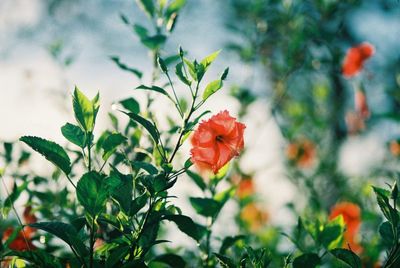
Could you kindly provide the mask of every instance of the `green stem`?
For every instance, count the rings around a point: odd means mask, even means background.
[[[207,228],[206,245],[206,257],[204,265],[204,267],[210,267],[209,262],[210,262],[211,254],[211,243],[212,227],[214,223],[214,218],[212,217],[208,217],[207,220],[208,221]]]
[[[95,235],[95,218],[93,215],[93,218],[90,229],[90,256],[89,267],[92,268],[93,268],[94,253]]]
[[[184,120],[183,124],[178,140],[171,156],[168,162],[171,163],[175,156],[181,145],[181,141],[185,133],[185,130],[190,118],[195,111],[196,110],[195,105],[196,100],[197,98],[199,87],[199,82],[197,82],[197,84],[194,96],[193,95],[191,107],[187,116]]]

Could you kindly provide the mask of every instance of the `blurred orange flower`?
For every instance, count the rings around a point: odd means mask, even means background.
[[[373,45],[370,44],[365,42],[357,46],[351,48],[347,51],[342,67],[342,72],[345,77],[349,78],[358,74],[362,69],[364,65],[364,62],[368,59],[375,53],[375,49]]]
[[[396,157],[400,156],[400,143],[398,141],[394,140],[392,141],[391,141],[389,146],[391,154]]]
[[[359,115],[361,114],[351,111],[350,111],[346,113],[346,115],[345,120],[347,128],[349,134],[353,135],[358,133],[365,129],[365,120]]]
[[[230,116],[227,110],[225,110],[213,116],[208,120],[201,123],[196,131],[195,131],[191,141],[193,146],[191,150],[191,161],[201,169],[206,170],[212,170],[215,174],[234,157],[239,155],[244,146],[244,133],[245,125],[241,123],[237,122],[235,118]]]
[[[254,203],[250,203],[244,207],[242,209],[240,213],[240,218],[248,225],[250,230],[254,232],[258,230],[267,222],[269,217],[268,213],[262,210],[253,202]]]
[[[365,93],[361,90],[356,90],[355,93],[355,99],[354,97],[355,103],[355,109],[358,114],[364,119],[367,119],[370,115],[369,106],[368,108],[367,99]]]
[[[295,162],[299,167],[306,168],[312,166],[315,160],[316,155],[316,151],[314,143],[309,140],[301,140],[303,141],[294,142],[289,144],[286,151],[287,156],[289,160]]]
[[[346,202],[342,202],[337,204],[332,208],[329,217],[330,221],[331,220],[342,214],[346,226],[346,230],[344,234],[344,247],[347,247],[347,244],[350,244],[351,250],[359,254],[363,249],[360,244],[356,240],[356,236],[358,233],[361,223],[361,214],[360,207],[354,203]]]
[[[243,178],[239,183],[237,189],[237,196],[241,199],[243,199],[255,193],[255,189],[254,182],[252,178]]]

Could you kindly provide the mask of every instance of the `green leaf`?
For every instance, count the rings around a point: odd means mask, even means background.
[[[194,64],[189,60],[185,58],[183,58],[184,63],[185,63],[188,68],[189,73],[193,79],[197,81],[196,69],[195,68]]]
[[[137,114],[133,113],[126,113],[132,120],[138,123],[144,127],[149,133],[157,145],[159,141],[159,135],[157,130],[154,124],[149,121],[141,116]]]
[[[6,162],[6,163],[10,163],[12,160],[12,154],[13,148],[13,144],[8,142],[4,142],[4,155]]]
[[[84,148],[86,145],[86,136],[85,134],[80,127],[69,123],[66,123],[61,129],[61,131],[63,135],[67,140],[76,145],[82,148]]]
[[[158,48],[163,45],[166,41],[166,36],[161,34],[157,34],[159,35],[156,35],[148,37],[141,39],[141,42],[148,48],[153,50]]]
[[[162,58],[158,56],[157,57],[157,61],[159,66],[162,71],[162,72],[167,73],[168,73],[168,69],[166,64]]]
[[[373,189],[376,194],[378,204],[382,212],[386,218],[387,220],[391,222],[393,226],[397,226],[399,221],[399,217],[397,212],[390,204],[389,200],[390,192],[380,188],[376,187],[373,186]]]
[[[111,196],[116,200],[117,200],[125,214],[129,215],[130,214],[132,198],[133,198],[133,179],[131,175],[126,175],[121,173],[115,168],[113,168],[110,175],[115,177],[118,178],[119,182],[120,182],[118,187],[112,189],[112,191]]]
[[[142,169],[149,173],[149,174],[154,175],[158,173],[158,169],[156,167],[149,163],[145,162],[133,161],[132,164],[135,168],[140,169]]]
[[[15,181],[12,190],[12,191],[9,196],[5,199],[3,204],[1,204],[1,199],[0,202],[0,207],[1,215],[5,218],[7,217],[15,201],[18,199],[22,192],[23,192],[26,190],[29,183],[28,181],[24,181],[19,187],[16,183]],[[1,178],[1,174],[0,176]]]
[[[124,245],[119,245],[118,247],[111,250],[111,252],[106,261],[106,268],[110,267],[115,267],[115,265],[119,262],[124,259],[125,256],[129,253],[130,247],[131,246],[127,245],[123,244]]]
[[[150,87],[143,85],[141,85],[136,88],[136,89],[140,89],[145,90],[154,91],[162,94],[166,96],[170,99],[172,100],[171,96],[166,92],[163,88],[155,86]]]
[[[345,229],[345,223],[342,215],[338,215],[340,216],[336,217],[325,225],[322,231],[319,235],[319,239],[323,246],[324,245],[327,250],[332,249],[341,245],[343,240],[343,233]]]
[[[203,191],[207,188],[207,186],[202,177],[196,173],[193,172],[189,170],[186,171],[186,172],[188,176],[192,179],[199,188]]]
[[[136,214],[146,205],[148,198],[147,194],[145,193],[131,201],[131,205],[130,212],[130,216],[132,216]]]
[[[137,2],[139,6],[150,18],[154,17],[155,10],[155,6],[154,5],[153,0],[137,0]]]
[[[394,242],[394,235],[392,225],[389,221],[384,221],[379,227],[379,232],[382,238],[382,239],[387,246],[392,246]]]
[[[57,258],[44,251],[34,250],[30,251],[11,251],[7,252],[0,257],[4,257],[8,256],[13,257],[17,257],[21,259],[25,260],[33,264],[38,265],[37,267],[44,267],[61,268],[63,267],[60,262]]]
[[[337,248],[330,251],[330,253],[338,259],[344,262],[353,268],[361,268],[362,266],[361,260],[360,259],[356,254],[349,250],[341,248]]]
[[[320,257],[317,254],[313,253],[306,253],[294,259],[293,264],[293,268],[306,268],[304,267],[310,268],[314,268],[320,265],[321,261]]]
[[[215,200],[220,203],[221,207],[222,206],[232,197],[233,197],[236,191],[236,187],[231,187],[227,189],[226,190],[219,193],[214,196],[214,200]]]
[[[221,51],[222,50],[218,50],[207,56],[201,61],[201,62],[202,67],[203,65],[205,72],[208,68],[212,63],[218,56]]]
[[[94,100],[90,100],[75,86],[73,97],[73,107],[76,119],[80,126],[87,132],[92,132],[94,128],[96,118],[99,108],[99,93],[92,99]]]
[[[103,154],[102,158],[105,161],[115,152],[118,147],[119,146],[127,141],[127,138],[121,134],[119,133],[113,133],[107,137],[102,144]]]
[[[88,251],[86,247],[83,243],[78,233],[75,228],[71,225],[66,223],[60,222],[38,222],[40,223],[35,223],[28,225],[30,226],[45,231],[54,235],[62,240],[72,247],[78,254],[80,256],[88,256]]]
[[[243,235],[239,235],[237,236],[231,236],[225,237],[221,245],[219,252],[221,254],[225,254],[226,250],[234,245],[237,241],[245,239],[245,236]]]
[[[210,198],[200,198],[190,197],[190,202],[192,206],[196,211],[199,214],[208,217],[213,217],[217,215],[221,208],[221,204],[215,200]]]
[[[38,137],[30,136],[22,136],[20,140],[45,157],[49,161],[51,162],[63,171],[65,174],[69,174],[71,171],[71,163],[69,158],[66,152],[61,146],[54,142],[43,139]]]
[[[183,68],[183,63],[181,62],[177,64],[175,68],[175,72],[179,79],[185,84],[189,86],[191,85],[191,82],[184,73]]]
[[[147,38],[148,36],[148,31],[145,27],[141,26],[143,25],[135,24],[133,27],[134,30],[141,40]]]
[[[126,109],[131,112],[137,114],[140,112],[140,104],[133,98],[131,97],[120,101],[119,103]]]
[[[216,92],[223,87],[223,83],[221,79],[219,79],[211,82],[207,85],[205,89],[202,98],[204,102],[207,99]]]
[[[199,242],[205,234],[207,229],[203,226],[195,223],[192,219],[186,216],[182,215],[165,215],[163,219],[170,221],[173,221],[181,231],[189,236]]]
[[[174,268],[182,268],[186,267],[186,262],[181,256],[171,253],[166,253],[168,254],[164,254],[156,256],[152,261],[153,262],[160,262],[168,265],[169,267]]]
[[[214,254],[218,260],[222,267],[229,268],[235,268],[237,267],[231,259],[221,254],[215,253]]]
[[[79,202],[86,210],[90,215],[94,217],[101,213],[104,208],[109,194],[109,190],[108,185],[103,181],[105,180],[99,173],[92,171],[83,175],[79,181],[76,190],[77,198]]]
[[[115,56],[111,56],[110,59],[121,69],[125,71],[129,72],[133,74],[140,79],[142,78],[143,74],[142,72],[137,69],[130,67],[120,61],[119,57]]]
[[[224,71],[222,75],[221,74],[221,79],[222,81],[226,80],[227,77],[229,72],[229,67],[227,67]]]

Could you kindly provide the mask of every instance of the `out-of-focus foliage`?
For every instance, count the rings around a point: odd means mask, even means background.
[[[110,127],[98,135],[94,132],[101,103],[99,94],[89,98],[76,87],[72,95],[72,108],[75,120],[62,126],[61,133],[68,142],[65,146],[39,137],[25,136],[20,139],[29,149],[19,143],[1,142],[1,188],[7,195],[0,198],[0,267],[295,267],[396,267],[400,265],[398,173],[396,166],[400,152],[399,138],[388,143],[386,161],[361,178],[349,176],[339,168],[341,146],[350,138],[366,134],[384,121],[399,121],[399,54],[379,66],[372,59],[380,54],[379,47],[368,40],[360,40],[350,18],[370,2],[358,0],[345,1],[327,0],[226,0],[228,27],[238,38],[234,43],[227,40],[227,46],[251,72],[245,83],[231,86],[230,95],[240,103],[237,120],[225,111],[202,120],[211,113],[202,109],[203,105],[223,88],[229,73],[229,67],[211,78],[209,70],[221,51],[217,51],[199,60],[189,59],[189,52],[180,47],[174,54],[168,51],[166,45],[174,30],[186,0],[136,0],[137,6],[148,19],[138,22],[125,10],[120,13],[121,22],[148,51],[152,67],[150,71],[125,60],[123,55],[114,55],[109,58],[118,68],[134,77],[137,84],[130,97],[114,102],[118,111],[109,113]],[[242,157],[248,153],[243,143],[244,125],[240,123],[257,101],[267,101],[266,112],[272,115],[285,139],[283,151],[288,178],[298,187],[299,194],[286,207],[298,220],[288,228],[286,224],[269,224],[275,216],[268,211],[255,179],[258,170],[246,170]],[[190,196],[188,202],[197,216],[192,218],[184,214],[169,190],[181,181],[185,175],[199,192]],[[238,232],[222,238],[213,231],[217,220],[226,216],[222,211],[231,200],[238,205],[234,217]],[[63,41],[54,41],[48,47],[48,51],[63,69],[73,63],[75,55],[65,51]],[[164,241],[165,222],[171,222],[192,241],[193,247],[183,247],[178,240]],[[38,175],[32,165],[32,150],[43,156],[57,168]],[[46,0],[49,16],[57,17],[69,5],[78,5],[80,1]],[[399,3],[387,0],[372,3],[382,13],[400,13]],[[261,97],[255,93],[252,82],[259,71],[270,80]],[[386,101],[384,109],[369,105],[375,87],[381,89]],[[167,100],[171,108],[167,115],[154,113],[159,98]],[[192,145],[190,158],[180,149],[190,141]],[[21,200],[26,200],[21,214],[17,209]],[[145,101],[139,101],[138,94],[145,94]],[[178,83],[185,89],[185,93],[178,91]],[[5,178],[11,178],[12,185],[7,185]],[[297,205],[306,202],[305,208]]]
[[[239,41],[229,42],[227,46],[250,68],[261,72],[271,79],[271,86],[266,86],[263,94],[267,99],[269,106],[267,112],[272,114],[287,142],[286,148],[283,149],[287,162],[288,175],[299,188],[301,194],[307,196],[307,207],[299,213],[304,215],[288,239],[298,248],[292,253],[288,252],[290,263],[294,258],[293,267],[313,267],[321,263],[331,263],[329,255],[339,257],[348,253],[338,252],[331,254],[322,253],[321,246],[327,250],[331,249],[323,236],[324,225],[330,210],[334,211],[334,204],[343,201],[350,201],[360,207],[361,234],[350,238],[347,230],[344,234],[345,242],[344,246],[357,252],[362,258],[363,266],[369,267],[381,261],[382,248],[379,247],[379,237],[376,231],[380,222],[370,198],[369,183],[379,184],[383,182],[376,176],[392,176],[397,173],[392,169],[393,159],[388,150],[388,162],[376,171],[371,170],[369,175],[364,178],[348,177],[338,167],[341,147],[349,138],[359,135],[364,135],[375,126],[388,121],[397,121],[399,116],[397,109],[399,84],[396,80],[399,74],[399,54],[395,53],[383,63],[367,65],[357,77],[344,77],[342,70],[347,49],[370,40],[359,40],[352,18],[357,11],[362,11],[366,6],[384,14],[399,14],[400,10],[397,1],[382,1],[372,3],[368,1],[285,1],[261,0],[248,1],[236,0],[226,0],[233,8],[226,26],[237,36]],[[376,88],[383,90],[379,93],[385,96],[385,103],[374,112],[375,105],[370,107],[371,96],[377,96]],[[304,233],[310,234],[317,243],[310,247],[308,239],[303,240]],[[238,87],[246,91],[253,90],[249,82]],[[390,262],[390,252],[384,267],[394,267]],[[396,142],[391,142],[392,153],[397,151]],[[298,208],[295,201],[288,207],[293,207],[298,214]],[[377,45],[377,53],[381,58],[384,54]],[[312,222],[321,227],[311,227],[305,220]],[[357,264],[349,263],[353,267],[361,267],[361,263]],[[361,242],[362,248],[350,242]],[[246,82],[257,78],[252,75]],[[332,235],[329,239],[340,239]],[[261,235],[259,241],[263,244]]]

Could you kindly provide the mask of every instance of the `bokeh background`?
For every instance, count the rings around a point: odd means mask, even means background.
[[[327,192],[343,179],[360,181],[382,166],[390,158],[387,143],[400,135],[399,124],[389,117],[399,109],[400,10],[398,0],[349,1],[348,6],[339,1],[299,1],[293,0],[271,1],[249,1],[247,10],[239,7],[246,1],[210,0],[188,0],[177,26],[165,49],[172,53],[181,45],[188,51],[191,58],[201,58],[223,47],[223,51],[210,72],[215,75],[226,66],[230,66],[230,75],[225,87],[206,107],[215,113],[224,108],[237,115],[240,103],[228,93],[233,85],[245,85],[257,98],[242,121],[246,123],[246,153],[240,163],[244,172],[254,172],[254,179],[264,208],[268,211],[270,224],[291,225],[296,219],[287,203],[294,203],[297,210],[302,210],[309,200],[297,187],[286,159],[286,146],[296,138],[292,133],[309,134],[318,148],[335,147],[334,167],[341,177],[327,188]],[[147,51],[132,32],[121,21],[118,15],[122,12],[134,21],[142,22],[146,18],[131,0],[0,0],[0,141],[14,141],[23,135],[37,135],[65,144],[59,128],[66,122],[74,120],[71,110],[71,93],[75,84],[88,95],[93,97],[98,90],[101,96],[101,108],[97,128],[98,133],[108,126],[107,114],[116,102],[135,93],[132,89],[140,84],[136,78],[119,70],[108,57],[115,55],[145,72],[144,82],[149,79],[151,65]],[[366,66],[364,76],[353,82],[340,78],[343,92],[335,95],[331,72],[335,70],[340,77],[340,65],[348,48],[365,41],[375,45],[376,53]],[[367,80],[363,85],[373,117],[361,135],[346,135],[345,112],[353,107],[353,86]],[[277,64],[282,61],[288,65],[292,64],[295,75],[285,80],[288,93],[282,94],[284,101],[277,97],[277,86],[283,73],[292,74],[290,70],[282,71]],[[323,26],[314,24],[321,18],[326,19],[326,36],[319,36],[321,42],[299,35],[302,26],[311,36]],[[234,204],[226,208],[218,228],[223,232],[234,232],[227,223],[232,219],[230,211],[236,209]],[[309,131],[307,124],[315,123],[308,113],[320,114],[325,120],[320,132]],[[194,191],[194,187],[189,181],[184,181],[173,191],[179,196],[185,197]],[[310,111],[309,107],[319,100],[309,101],[309,97],[322,87],[323,98],[318,111]],[[323,138],[337,122],[341,132],[339,140]],[[327,39],[335,35],[329,26],[345,29],[343,40]],[[319,13],[312,2],[318,2],[333,9]],[[323,65],[327,57],[334,68],[328,71],[315,66]],[[329,103],[341,103],[340,111],[333,115]],[[252,37],[261,39],[256,47],[260,50],[252,51]],[[45,173],[48,165],[38,160],[37,167]],[[275,20],[273,8],[286,15]],[[334,53],[328,53],[324,43],[335,46]],[[184,209],[190,210],[183,197],[179,202]],[[322,175],[329,173],[331,167],[325,165]],[[328,207],[335,201],[333,197],[324,204]],[[169,109],[161,105],[158,112],[162,113]],[[307,51],[297,58],[296,50]]]

